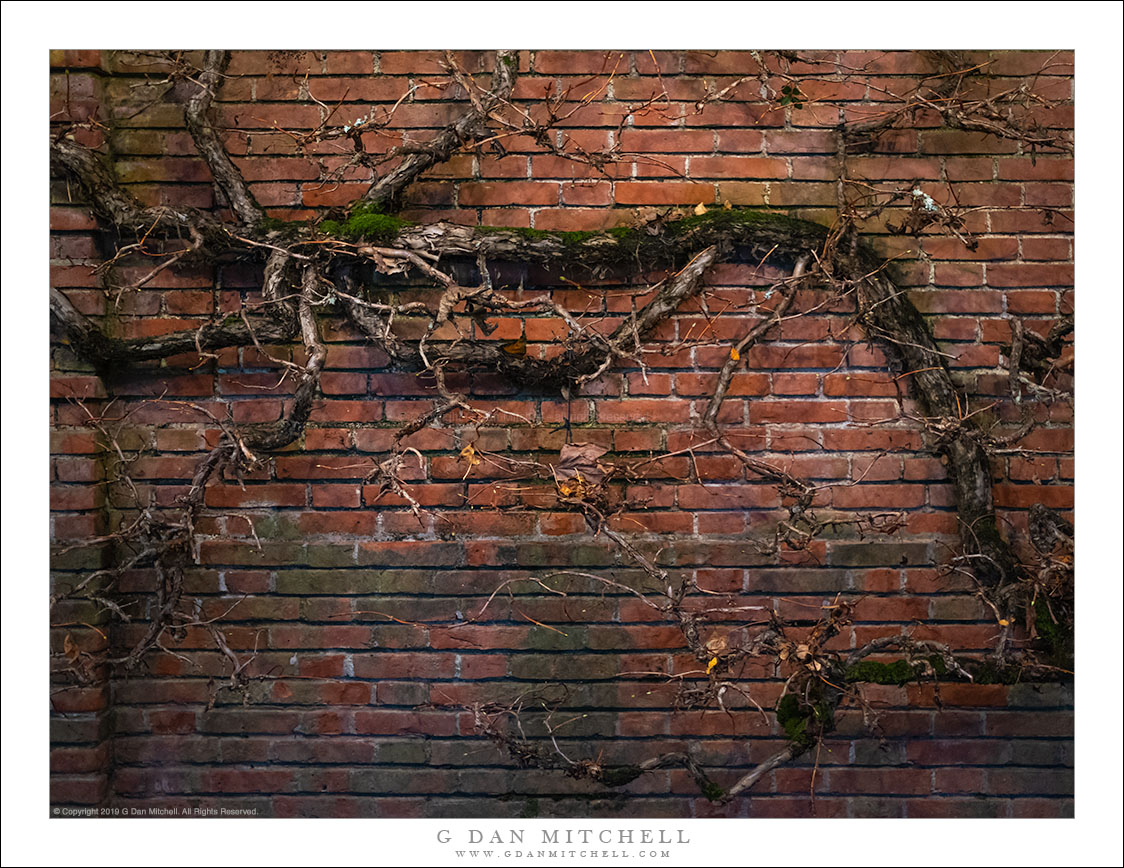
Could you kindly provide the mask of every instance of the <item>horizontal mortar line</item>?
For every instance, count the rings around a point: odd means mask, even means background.
[[[254,708],[262,711],[296,713],[327,710],[346,712],[373,711],[389,711],[409,713],[460,714],[470,710],[467,705],[421,706],[414,704],[338,704],[320,703],[296,704],[280,701],[255,703]],[[702,712],[697,709],[681,709],[673,705],[641,706],[620,704],[592,706],[591,705],[565,705],[566,713],[613,715],[625,712],[665,717],[669,715]],[[203,713],[206,721],[205,703],[200,702],[186,703],[156,703],[150,704],[120,703],[119,708],[128,708],[143,712],[162,711],[182,711],[190,713]],[[1043,712],[1042,706],[949,705],[949,711],[990,714],[999,713]],[[912,713],[918,716],[942,713],[937,706],[886,705],[877,707],[879,713]],[[1072,705],[1049,706],[1049,713],[1067,715],[1075,709]],[[759,710],[749,705],[731,708],[733,712],[760,716]],[[980,736],[933,736],[945,740],[975,740]],[[240,706],[222,704],[214,708],[232,711]],[[403,683],[404,679],[383,679],[388,682]],[[997,739],[1009,740],[1013,736],[992,736]],[[406,679],[406,683],[433,683]],[[1041,738],[1066,738],[1069,736],[1041,736]],[[600,681],[575,683],[616,683]],[[441,682],[440,686],[452,686],[447,682]],[[493,682],[459,682],[464,683],[497,683]]]
[[[376,621],[372,619],[356,618],[348,620],[343,612],[339,618],[330,620],[303,620],[298,617],[287,619],[240,618],[234,613],[229,623],[244,626],[259,624],[264,627],[293,625],[298,624],[313,626],[375,626],[395,624],[438,629],[457,629],[475,626],[508,627],[525,627],[542,626],[513,618],[486,622],[466,621],[422,621],[403,624],[393,620]],[[630,633],[640,629],[674,628],[674,623],[670,621],[580,618],[561,619],[553,616],[543,619],[548,629],[568,627],[576,631],[586,627],[602,628],[607,627],[629,628]],[[945,626],[995,626],[993,622],[982,617],[974,618],[928,618],[921,617],[875,618],[854,619],[850,624],[863,627],[929,624]],[[756,621],[751,618],[707,621],[707,625],[717,629],[738,629],[765,625],[764,616]],[[801,592],[802,596],[812,599],[841,592],[835,588],[822,591]],[[638,646],[638,650],[677,650],[656,646]],[[801,621],[798,617],[789,617],[787,621]],[[616,599],[629,599],[632,595],[627,595]],[[550,599],[543,597],[534,597],[533,600]],[[604,648],[595,650],[629,650]],[[881,653],[896,653],[890,649]],[[517,598],[529,602],[523,596]],[[902,598],[919,600],[925,598]],[[770,597],[767,593],[758,596]]]
[[[311,743],[322,740],[333,741],[369,741],[378,744],[399,744],[405,742],[412,744],[435,743],[451,746],[464,746],[466,750],[473,749],[494,748],[494,742],[486,735],[426,735],[414,733],[388,734],[325,733],[294,733],[289,734],[267,733],[242,734],[238,733],[192,733],[197,740],[220,739],[237,739],[240,743],[249,740],[276,742],[280,737],[296,743]],[[1071,736],[1014,737],[1006,736],[903,736],[891,738],[894,743],[924,745],[969,742],[1001,746],[1013,742],[1064,746],[1074,742]],[[706,735],[655,735],[633,736],[621,734],[609,736],[604,739],[611,744],[638,744],[682,741],[688,739],[726,743],[732,740],[750,743],[781,743],[785,741],[784,734]],[[153,740],[182,739],[183,733],[155,734],[147,730],[139,733],[122,733],[119,738],[131,740]],[[840,747],[853,742],[872,742],[871,737],[860,735],[847,736],[836,734],[829,735],[829,743]],[[564,744],[585,744],[584,736],[558,739]],[[530,736],[528,741],[546,744],[551,743],[550,736]]]
[[[398,601],[450,601],[478,598],[473,594],[456,594],[452,590],[448,593],[394,591],[373,593],[361,591],[330,593],[286,594],[270,591],[264,591],[246,595],[248,600],[295,599],[306,599],[310,600],[335,599],[356,601],[374,596],[381,600]],[[877,592],[857,588],[846,592],[877,601],[928,600],[954,599],[959,600],[975,599],[975,593],[967,591],[899,591]],[[794,599],[811,599],[838,592],[835,587],[830,590],[802,590],[790,591],[755,589],[738,589],[730,592],[710,591],[720,596],[740,600],[763,598]],[[566,599],[573,601],[591,601],[603,599],[635,599],[635,595],[620,590],[611,594],[567,592]],[[235,591],[199,591],[191,594],[203,600],[228,600],[232,598],[242,599],[244,595]],[[482,621],[459,621],[421,622],[423,626],[434,624],[517,624],[525,627],[528,622],[509,619],[489,619]],[[670,621],[634,621],[624,622],[614,621],[589,621],[596,624],[670,624]],[[553,600],[555,595],[515,592],[516,597]],[[151,599],[156,593],[150,591],[134,591],[138,599]],[[993,624],[992,621],[981,618],[967,621],[960,620],[955,623]],[[863,568],[826,567],[822,569],[843,571]],[[738,619],[710,621],[715,624],[736,623]],[[486,594],[480,593],[479,599],[486,599]],[[328,567],[327,572],[341,571]],[[743,567],[731,567],[727,569],[747,569]]]
[[[496,655],[502,653],[511,656],[514,652],[519,657],[536,656],[558,657],[560,662],[569,657],[580,656],[620,657],[638,653],[671,655],[684,652],[675,648],[603,649],[578,648],[544,649],[472,647],[463,648],[435,649],[428,646],[414,647],[395,647],[359,645],[355,646],[307,646],[272,649],[260,653],[282,655],[292,653],[329,651],[337,653],[360,654],[378,653],[405,656],[416,656],[425,652],[432,654],[465,654]],[[215,654],[220,652],[212,648],[187,649],[179,648],[180,653],[202,653]],[[986,646],[979,648],[969,648],[959,649],[960,653],[985,653],[990,649]],[[253,652],[251,647],[234,647],[236,651]],[[972,684],[970,686],[991,686],[987,685]],[[620,676],[605,676],[616,678]]]
[[[116,793],[119,799],[185,798],[251,798],[268,799],[302,797],[393,797],[439,803],[446,799],[453,799],[491,802],[518,799],[570,801],[591,801],[622,800],[696,801],[704,797],[698,792],[662,793],[607,789],[590,793],[556,792],[495,793],[445,790],[419,793],[405,793],[398,791],[369,790],[327,793],[315,790],[293,791],[219,791],[145,792],[134,794]],[[872,799],[892,799],[900,803],[903,799],[924,800],[943,798],[964,800],[985,798],[986,802],[1007,801],[1022,799],[1072,799],[1074,794],[1025,793],[980,794],[924,791],[916,792],[862,792],[829,791],[815,793],[816,800],[838,799],[850,802]],[[751,793],[750,799],[808,798],[808,791],[802,788],[778,793]]]
[[[499,771],[503,772],[548,773],[557,771],[488,762],[467,764],[418,762],[414,763],[379,763],[376,759],[369,761],[355,761],[344,763],[316,760],[298,763],[266,760],[233,764],[218,760],[207,762],[185,763],[173,766],[137,763],[119,763],[116,768],[165,772],[188,771],[294,771],[328,769],[335,771],[417,771],[421,769],[449,772]],[[1038,772],[1049,767],[1064,773],[1070,771],[1073,767],[1017,765],[955,765],[937,766],[889,765],[866,765],[850,764],[845,761],[827,764],[821,760],[818,766],[821,771],[836,769],[874,770],[887,772],[910,771],[956,770],[964,768],[1010,772]],[[751,770],[757,767],[755,763],[720,764],[722,769],[737,770]],[[790,764],[784,767],[797,772],[818,768],[813,763]],[[629,765],[626,761],[606,762],[606,766]],[[683,770],[661,769],[666,772]]]

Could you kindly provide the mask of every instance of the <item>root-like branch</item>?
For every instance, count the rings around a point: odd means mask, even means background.
[[[474,137],[482,137],[489,112],[510,95],[515,82],[518,64],[517,52],[499,51],[496,55],[490,90],[456,121],[448,126],[422,148],[414,147],[396,168],[375,182],[363,195],[362,201],[379,210],[393,210],[410,184],[420,175],[433,166],[446,161],[458,150]]]
[[[230,51],[208,50],[204,56],[204,67],[198,78],[198,90],[187,102],[185,108],[185,121],[197,150],[209,167],[214,178],[240,222],[250,226],[260,223],[266,214],[252,194],[242,175],[234,165],[213,124],[211,107],[230,61]]]

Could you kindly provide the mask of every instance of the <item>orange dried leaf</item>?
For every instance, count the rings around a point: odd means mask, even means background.
[[[527,343],[526,339],[521,337],[515,341],[507,344],[502,347],[502,351],[508,355],[517,356],[525,356],[527,351]]]
[[[558,491],[562,496],[570,498],[580,498],[585,494],[587,487],[585,480],[580,473],[569,478],[558,481]]]

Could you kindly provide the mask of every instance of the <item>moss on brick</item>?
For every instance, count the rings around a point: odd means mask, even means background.
[[[719,802],[726,796],[726,791],[720,786],[712,781],[708,780],[700,784],[703,795],[711,802]]]
[[[821,733],[828,732],[834,728],[834,710],[829,702],[820,701],[811,706],[806,705],[795,694],[786,693],[778,702],[775,710],[778,722],[790,743],[801,750],[805,750],[813,746]]]
[[[964,668],[972,675],[972,682],[978,685],[1013,684],[1021,680],[1024,674],[1023,667],[1017,665],[997,664],[990,660],[967,662]]]
[[[1046,648],[1048,662],[1052,665],[1064,669],[1072,670],[1074,665],[1074,636],[1072,628],[1052,616],[1049,605],[1043,597],[1035,602],[1035,628]]]
[[[537,798],[532,797],[526,799],[520,812],[519,816],[523,818],[536,818],[540,816],[541,810],[539,802]]]
[[[630,765],[609,766],[602,770],[598,779],[603,785],[613,788],[627,785],[644,773],[638,766]]]
[[[427,742],[416,739],[409,740],[397,740],[379,741],[376,745],[375,754],[379,763],[390,764],[423,765],[429,762],[429,746]]]

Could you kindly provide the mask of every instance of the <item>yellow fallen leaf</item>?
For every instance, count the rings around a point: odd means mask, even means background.
[[[739,351],[735,348],[731,348],[730,353],[730,358],[736,361],[740,360],[740,355]]]
[[[718,658],[712,658],[709,662],[707,668],[707,674],[709,674],[718,663]]]
[[[471,472],[473,467],[482,463],[482,460],[478,457],[477,453],[472,444],[468,444],[460,451],[460,457],[464,458],[467,462],[467,466],[464,475],[461,479],[466,479]]]
[[[1004,627],[1009,626],[1010,623],[1008,619],[999,619],[999,624]]]
[[[704,204],[700,202],[694,209],[694,213],[697,215],[702,215],[707,213],[707,210]]]

